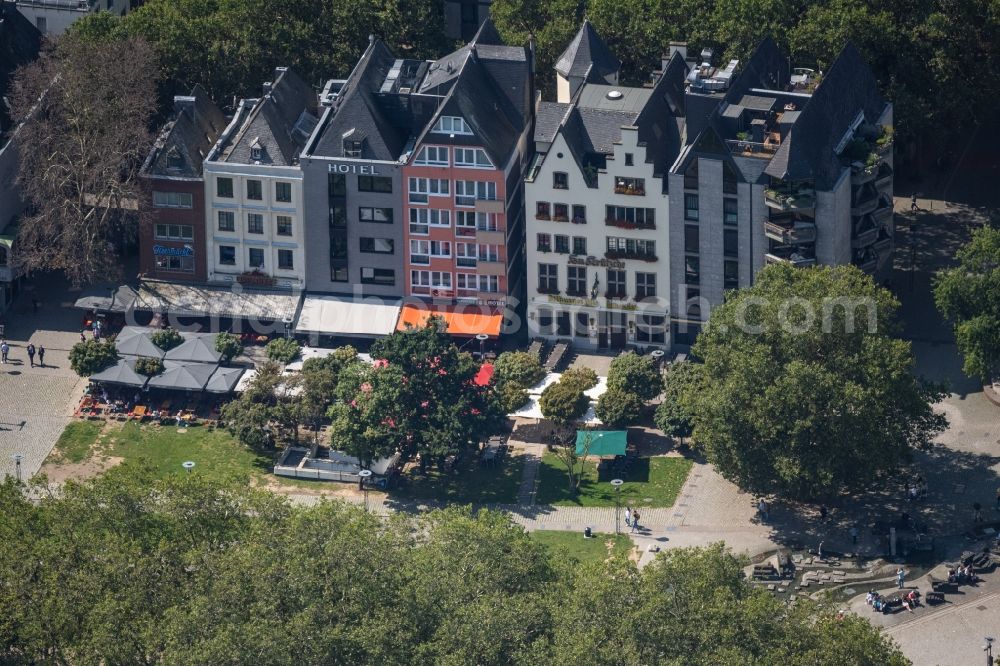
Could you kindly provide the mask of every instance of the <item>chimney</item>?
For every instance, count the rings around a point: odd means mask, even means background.
[[[710,47],[704,47],[701,52],[701,63],[711,66],[714,54],[714,50]]]
[[[667,58],[671,58],[674,54],[679,52],[683,60],[687,60],[687,42],[683,41],[670,41]],[[664,69],[666,64],[664,63]]]
[[[369,42],[369,45],[373,45],[375,42],[375,35],[373,34],[369,34],[368,38]]]
[[[184,112],[189,112],[193,113],[196,99],[194,96],[174,96],[174,110],[177,115],[179,115]]]
[[[766,124],[764,120],[760,118],[755,118],[750,122],[751,136],[751,140],[756,143],[763,143],[764,141],[765,130]]]
[[[261,95],[265,97],[270,94],[272,90],[273,82],[265,82],[262,87],[263,89],[263,95]]]

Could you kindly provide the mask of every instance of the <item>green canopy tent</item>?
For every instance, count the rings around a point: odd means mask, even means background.
[[[576,455],[583,455],[587,445],[587,438],[590,437],[590,446],[587,455],[603,457],[625,455],[627,447],[627,431],[594,431],[583,430],[577,431],[576,442]]]

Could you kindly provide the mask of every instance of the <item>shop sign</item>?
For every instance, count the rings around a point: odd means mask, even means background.
[[[548,300],[554,303],[566,305],[571,305],[591,307],[598,307],[598,303],[596,299],[573,298],[556,295],[549,295]]]
[[[195,253],[193,247],[186,245],[182,247],[173,247],[157,245],[154,245],[153,250],[153,254],[157,256],[184,257],[192,257]]]
[[[274,277],[258,272],[248,272],[237,276],[237,282],[241,284],[260,286],[275,286],[277,281]]]
[[[627,311],[634,311],[638,309],[636,303],[622,302],[615,301],[611,299],[607,299],[607,309],[615,309]]]
[[[618,269],[625,269],[625,262],[621,260],[592,256],[570,255],[568,259],[568,264],[572,265],[597,266]]]
[[[330,173],[373,175],[379,175],[375,165],[367,164],[335,163],[331,163],[328,167]]]
[[[499,298],[478,298],[478,305],[491,306],[489,307],[506,308],[506,300]]]

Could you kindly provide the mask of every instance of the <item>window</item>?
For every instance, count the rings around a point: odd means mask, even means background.
[[[292,218],[288,216],[278,215],[276,218],[276,236],[293,236],[292,223]]]
[[[256,213],[248,213],[247,218],[247,232],[251,234],[263,234],[264,230],[263,215]]]
[[[346,261],[348,257],[348,252],[347,239],[342,236],[331,236],[330,252],[331,260]]]
[[[334,197],[346,197],[346,176],[342,174],[328,174],[328,197],[332,199]],[[359,190],[360,188],[360,176],[359,178]]]
[[[193,227],[189,225],[163,224],[156,224],[155,229],[155,237],[159,239],[176,240],[193,240]]]
[[[478,261],[493,262],[499,262],[499,246],[495,245],[480,244],[478,247]]]
[[[607,253],[612,258],[621,257],[656,260],[655,241],[618,237],[607,237]]]
[[[417,155],[413,164],[427,166],[449,166],[449,155],[447,147],[433,146],[423,146]]]
[[[220,198],[233,198],[234,196],[233,179],[228,177],[216,177],[216,195]]]
[[[329,223],[330,229],[346,229],[347,223],[347,208],[341,203],[335,203],[330,208]]]
[[[275,201],[283,203],[289,203],[292,201],[291,186],[291,182],[279,182],[281,181],[275,183]]]
[[[446,210],[423,208],[411,208],[409,212],[410,214],[410,233],[421,235],[425,235],[429,233],[429,226],[444,227],[450,227],[450,211]]]
[[[698,159],[695,158],[687,170],[684,175],[684,189],[698,189]]]
[[[698,257],[690,256],[685,256],[685,280],[687,284],[700,284],[700,262]]]
[[[685,225],[684,230],[684,235],[685,243],[684,248],[686,253],[699,254],[699,230],[697,226],[693,225]]]
[[[651,229],[655,228],[655,209],[651,208],[640,208],[617,206],[609,206],[606,206],[606,224],[610,226],[616,226],[624,228],[636,228]]]
[[[549,202],[537,202],[536,207],[536,213],[535,218],[541,220],[551,220],[551,210]]]
[[[363,222],[391,224],[393,221],[393,209],[384,207],[361,207],[359,210],[359,220]]]
[[[641,300],[647,298],[652,298],[656,296],[656,274],[648,272],[636,272],[636,300]]]
[[[476,200],[497,200],[496,182],[470,181],[464,181],[460,180],[456,181],[455,196],[455,204],[461,206],[474,206]]]
[[[47,34],[47,18],[45,17],[37,16],[35,19],[36,23],[36,27],[40,33],[44,35]]]
[[[588,337],[589,333],[589,315],[585,312],[577,312],[575,318],[575,328],[574,332],[577,337]]]
[[[294,270],[293,250],[279,249],[277,253],[278,259],[278,268],[281,270]]]
[[[479,148],[455,148],[455,167],[462,167],[485,168],[493,168],[493,165],[484,150]]]
[[[539,282],[538,289],[539,293],[548,294],[557,294],[559,290],[558,285],[558,266],[555,264],[539,264]]]
[[[235,247],[231,246],[225,246],[219,245],[219,264],[222,265],[234,266],[236,263],[236,256]]]
[[[575,296],[582,296],[586,295],[587,283],[586,267],[578,266],[567,266],[567,276],[568,280],[567,287],[567,294]]]
[[[342,145],[342,153],[343,157],[352,158],[359,158],[362,156],[363,142],[355,140],[343,140]]]
[[[449,258],[451,255],[451,243],[447,241],[433,241],[410,239],[410,257],[412,263],[428,264],[431,257],[440,258]]]
[[[360,246],[360,252],[365,253],[390,254],[394,254],[394,241],[390,239],[363,237],[359,238]]]
[[[361,192],[386,193],[392,193],[392,180],[390,177],[359,175],[357,182],[358,190]]]
[[[581,224],[586,223],[586,207],[582,205],[572,205],[572,222],[577,224]]]
[[[555,235],[555,252],[563,254],[568,254],[570,250],[569,241],[569,237],[565,235]]]
[[[738,262],[734,260],[725,260],[723,264],[724,270],[724,288],[729,289],[738,288],[739,284],[739,275]]]
[[[561,222],[569,221],[569,208],[567,204],[555,203],[553,206],[553,221],[563,221]]]
[[[735,229],[724,229],[723,234],[723,253],[725,257],[738,257],[738,231]]]
[[[633,195],[640,196],[645,194],[645,190],[644,179],[640,178],[624,177],[616,177],[614,183],[614,192],[620,194]]]
[[[262,183],[258,180],[246,180],[247,199],[252,200],[262,200]]]
[[[179,257],[181,256],[165,256],[157,255],[155,258],[155,265],[158,270],[181,272],[194,272],[194,258],[189,256]]]
[[[607,269],[607,297],[624,297],[626,294],[626,271],[617,269]]]
[[[456,264],[460,267],[474,268],[477,264],[478,249],[475,243],[470,243],[458,242],[456,245]]]
[[[341,266],[331,266],[331,282],[348,282],[349,280],[347,267]]]
[[[441,116],[432,130],[433,133],[456,134],[472,134],[471,130],[461,117]]]
[[[637,320],[637,330],[636,334],[638,342],[657,343],[664,344],[666,340],[666,320],[664,316],[642,314]]]
[[[539,308],[537,312],[539,331],[540,335],[551,335],[554,333],[553,328],[554,319],[552,310],[545,308]]]
[[[251,146],[250,151],[251,159],[258,162],[263,159],[263,147],[256,138]]]
[[[361,284],[368,284],[386,286],[394,286],[395,282],[395,273],[393,269],[374,268],[368,267],[361,267]]]
[[[538,233],[537,236],[537,250],[541,252],[550,252],[552,248],[551,242],[551,235],[546,233]]]
[[[731,198],[723,198],[724,218],[724,223],[734,225],[738,223],[738,200]]]
[[[564,172],[553,172],[553,189],[568,189],[568,174]]]
[[[251,268],[258,269],[262,269],[264,266],[264,248],[248,248],[248,264]]]
[[[587,255],[587,241],[586,237],[573,237],[573,249],[572,254],[577,255]]]
[[[699,198],[697,194],[684,194],[685,208],[685,219],[696,221],[699,219]]]
[[[235,213],[232,211],[218,211],[218,231],[223,232],[235,232]]]
[[[452,284],[452,274],[449,272],[429,271],[423,270],[413,270],[411,273],[411,282],[414,287],[426,287],[450,289]]]
[[[434,179],[411,177],[409,179],[409,201],[412,203],[428,203],[428,196],[448,196],[450,189],[450,181],[446,179]]]
[[[631,153],[625,153],[625,165],[628,166],[634,166],[634,155]]]
[[[192,194],[188,193],[174,192],[167,192],[153,191],[153,206],[158,207],[183,208],[193,208],[193,199]]]
[[[483,275],[478,277],[479,282],[478,289],[480,292],[499,293],[499,276],[489,276]],[[474,278],[475,276],[469,276]]]
[[[496,276],[479,276],[471,274],[458,273],[456,276],[457,289],[462,290],[495,293],[499,292],[499,278]]]

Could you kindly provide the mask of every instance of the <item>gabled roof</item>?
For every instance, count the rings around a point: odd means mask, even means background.
[[[202,174],[202,163],[226,126],[226,120],[223,114],[200,85],[195,85],[189,96],[175,97],[176,116],[162,130],[143,167],[143,175],[191,178],[199,178]]]
[[[258,99],[237,133],[222,149],[220,161],[244,164],[257,163],[279,166],[290,166],[296,164],[300,152],[316,124],[317,94],[293,72],[286,68],[276,68],[274,81],[265,90],[264,96]],[[262,146],[261,160],[252,159],[251,148],[255,141]]]
[[[538,104],[535,117],[534,141],[538,142],[549,143],[553,140],[571,104],[567,103],[547,102],[543,101]]]
[[[557,73],[565,77],[585,77],[590,81],[604,81],[608,83],[614,83],[614,77],[620,69],[621,64],[619,60],[609,49],[588,20],[584,20],[583,24],[567,48],[559,57],[554,67]]]
[[[865,59],[852,43],[847,43],[815,90],[765,171],[771,177],[786,179],[815,179],[817,188],[827,190],[835,184],[843,169],[835,149],[859,113],[863,112],[868,123],[874,122],[881,116],[886,104],[879,92],[875,78]]]
[[[505,42],[499,34],[491,17],[487,17],[483,22],[472,40],[472,42],[480,46],[487,45],[491,45],[506,46]]]

